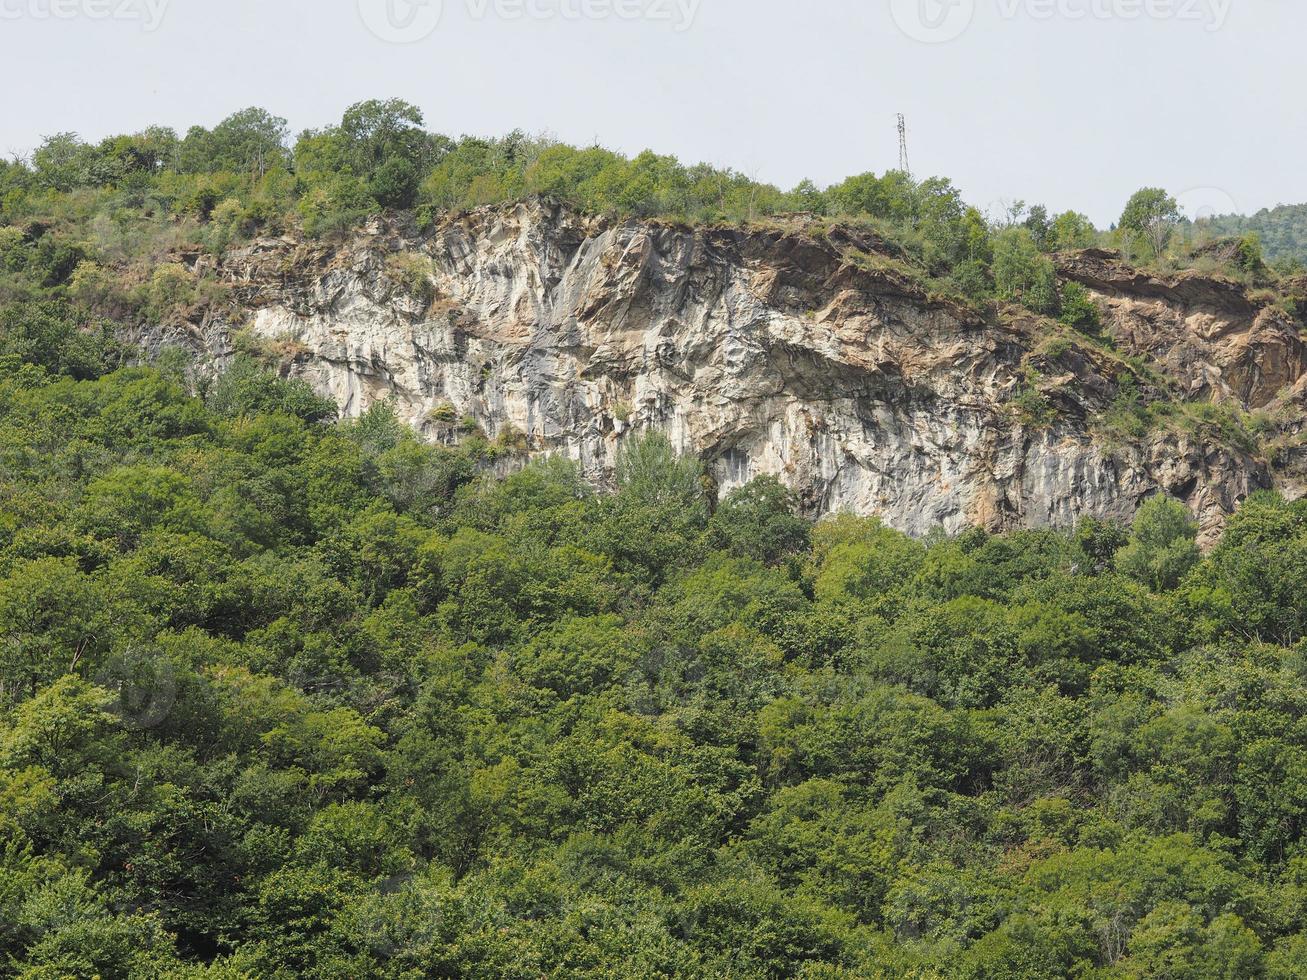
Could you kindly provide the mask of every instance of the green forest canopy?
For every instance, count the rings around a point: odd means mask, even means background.
[[[969,533],[914,542],[871,519],[802,520],[781,485],[761,479],[715,503],[698,467],[655,436],[627,443],[616,494],[594,494],[570,462],[545,459],[500,482],[485,465],[513,446],[470,432],[455,449],[422,444],[384,404],[344,422],[332,403],[241,358],[217,380],[201,380],[174,354],[147,368],[119,341],[125,321],[156,319],[218,287],[162,256],[291,228],[328,236],[385,206],[434,222],[440,211],[543,193],[594,212],[699,221],[759,220],[796,210],[877,224],[924,278],[976,302],[1017,301],[1093,334],[1097,314],[1083,292],[1055,282],[1051,251],[1112,243],[1155,265],[1214,261],[1245,282],[1278,282],[1251,239],[1202,255],[1165,191],[1142,189],[1109,234],[1077,215],[1021,206],[998,222],[966,206],[948,182],[891,173],[783,193],[729,172],[526,139],[452,141],[426,132],[414,108],[398,102],[354,106],[337,126],[288,142],[285,122],[256,109],[181,138],[163,129],[89,145],[61,135],[0,176],[0,971],[17,977],[537,977],[542,976],[1303,977],[1307,953],[1307,504],[1254,496],[1205,558],[1185,508],[1159,497],[1127,528],[1085,519],[1073,532]]]
[[[478,474],[490,447],[477,437],[450,449],[421,444],[383,404],[347,423],[302,384],[282,381],[243,361],[195,397],[181,383],[181,364],[127,368],[111,331],[90,331],[72,308],[53,301],[10,308],[0,330],[0,954],[15,977],[1056,977],[1301,978],[1307,958],[1307,506],[1264,493],[1248,501],[1206,558],[1183,507],[1159,498],[1128,529],[1085,519],[1076,530],[908,539],[874,520],[842,516],[810,526],[778,483],[759,479],[712,507],[695,464],[654,436],[627,445],[617,494],[594,495],[568,461],[544,460],[501,482]]]

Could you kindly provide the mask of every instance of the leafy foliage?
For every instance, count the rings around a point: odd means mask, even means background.
[[[1137,513],[1130,542],[1117,556],[1117,565],[1126,574],[1156,591],[1166,591],[1175,588],[1201,558],[1196,543],[1198,529],[1185,507],[1164,497],[1156,497],[1146,502]]]
[[[1050,260],[1040,252],[1034,239],[1027,229],[1017,227],[1004,230],[995,238],[993,270],[996,295],[1003,300],[1022,303],[1037,313],[1056,314],[1058,302],[1055,271]]]
[[[159,129],[88,146],[67,134],[49,139],[29,165],[0,164],[0,636],[0,960],[14,977],[675,976],[1296,977],[1307,952],[1307,698],[1307,504],[1254,495],[1205,558],[1185,508],[1162,498],[1145,505],[1132,528],[1088,520],[1073,531],[969,532],[915,541],[868,517],[807,522],[781,483],[763,478],[719,496],[701,468],[658,434],[627,435],[615,493],[596,494],[568,460],[542,460],[501,481],[489,476],[496,449],[475,433],[446,448],[419,443],[384,402],[357,420],[246,356],[201,385],[176,363],[134,368],[109,319],[197,303],[204,284],[167,262],[128,282],[112,271],[186,227],[209,249],[297,220],[325,235],[384,205],[420,213],[542,192],[593,210],[720,221],[799,209],[891,231],[914,267],[979,299],[1001,296],[1095,334],[1093,304],[1070,283],[1057,290],[1048,253],[1098,240],[1083,216],[1020,206],[1000,224],[967,207],[951,184],[893,173],[783,193],[729,172],[524,138],[449,140],[426,132],[416,108],[397,101],[364,103],[288,148],[284,121],[255,109],[180,139]],[[1126,381],[1108,423],[1121,430],[1150,424],[1152,409]],[[387,275],[418,299],[429,285],[422,263],[396,255]],[[1032,371],[1014,406],[1027,425],[1052,419]],[[1195,425],[1243,423],[1196,411]]]
[[[24,347],[0,385],[0,828],[0,942],[16,976],[664,975],[1291,976],[1303,947],[1302,835],[1307,829],[1307,704],[1301,696],[1307,509],[1269,495],[1251,499],[1208,559],[1196,553],[1192,520],[1172,501],[1149,502],[1129,536],[1113,525],[913,541],[872,520],[843,516],[809,527],[778,483],[762,479],[727,495],[712,513],[699,470],[656,435],[628,442],[616,495],[593,495],[570,463],[546,460],[500,482],[477,474],[475,450],[421,446],[383,405],[355,423],[333,423],[309,393],[240,362],[201,402],[155,371],[100,365],[83,378],[62,370],[83,335],[56,331],[49,345]]]
[[[1135,236],[1152,258],[1160,258],[1164,252],[1181,220],[1181,214],[1176,200],[1162,188],[1144,188],[1134,194],[1128,202],[1122,214],[1119,224],[1123,230]]]

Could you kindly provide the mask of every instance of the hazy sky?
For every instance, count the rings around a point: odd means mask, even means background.
[[[730,167],[788,187],[807,176],[824,185],[852,173],[897,165],[896,111],[907,114],[913,172],[950,176],[973,204],[992,208],[1015,198],[1088,212],[1099,224],[1114,220],[1129,193],[1143,184],[1162,184],[1195,209],[1242,210],[1307,201],[1307,130],[1303,116],[1307,3],[1300,0],[503,0],[171,0],[0,0],[0,65],[6,96],[0,115],[0,150],[27,152],[46,134],[69,129],[89,138],[155,125],[211,125],[235,109],[256,103],[288,118],[294,130],[335,121],[350,102],[396,94],[422,106],[430,129],[493,136],[517,128],[634,153],[646,147]]]

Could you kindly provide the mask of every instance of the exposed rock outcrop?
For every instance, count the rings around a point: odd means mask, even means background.
[[[1109,252],[1093,249],[1061,257],[1059,275],[1088,287],[1104,309],[1109,331],[1123,349],[1148,356],[1190,398],[1233,401],[1246,408],[1263,408],[1286,393],[1307,371],[1307,349],[1296,321],[1277,306],[1254,301],[1240,284],[1187,271],[1164,279],[1138,271]]]
[[[340,245],[265,238],[216,260],[191,257],[231,287],[232,306],[195,323],[143,328],[137,340],[149,346],[181,341],[222,364],[239,330],[280,356],[285,373],[306,379],[352,416],[389,397],[403,418],[433,439],[451,438],[442,416],[471,416],[492,436],[510,429],[522,434],[531,453],[560,452],[578,460],[597,483],[610,480],[619,446],[633,432],[654,427],[705,460],[723,492],[765,473],[780,476],[813,514],[844,510],[876,515],[910,534],[968,526],[1069,525],[1082,514],[1128,519],[1143,498],[1162,490],[1189,502],[1209,538],[1246,494],[1272,484],[1272,471],[1251,447],[1234,447],[1200,430],[1165,429],[1131,440],[1103,438],[1099,419],[1119,394],[1120,358],[1089,343],[1050,343],[1050,323],[1013,310],[989,317],[925,292],[885,244],[867,231],[809,226],[697,230],[652,222],[591,220],[549,203],[536,201],[452,217],[425,234],[378,220]],[[1188,274],[1164,280],[1139,274],[1103,251],[1061,256],[1059,273],[1090,288],[1121,351],[1146,356],[1189,398],[1225,398],[1252,409],[1269,405],[1302,380],[1307,354],[1292,319],[1231,284]]]

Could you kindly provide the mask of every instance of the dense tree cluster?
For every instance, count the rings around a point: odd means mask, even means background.
[[[627,442],[616,494],[594,494],[568,461],[541,461],[500,482],[483,474],[484,440],[446,449],[420,444],[383,405],[350,423],[306,389],[243,363],[191,395],[181,364],[128,368],[110,333],[64,304],[14,305],[0,323],[0,963],[15,977],[845,976],[1293,978],[1307,961],[1307,508],[1267,494],[1248,500],[1210,556],[1201,556],[1185,509],[1158,499],[1128,528],[1086,520],[1076,530],[908,539],[872,519],[801,520],[781,485],[761,479],[714,502],[697,466],[656,436]]]

